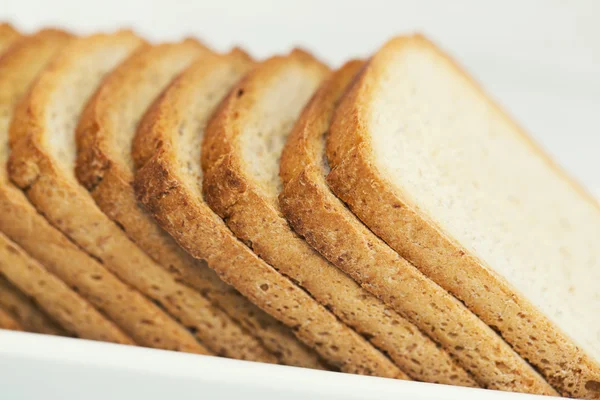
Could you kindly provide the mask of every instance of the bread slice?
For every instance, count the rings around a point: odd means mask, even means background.
[[[134,184],[138,197],[163,228],[167,231],[194,257],[205,260],[227,282],[260,307],[293,330],[301,341],[314,348],[327,363],[346,372],[392,377],[406,377],[401,371],[357,334],[339,321],[327,310],[291,281],[260,259],[246,246],[234,237],[221,219],[211,211],[202,196],[202,172],[200,164],[200,149],[207,120],[221,99],[247,69],[245,61],[240,62],[239,56],[234,53],[228,56],[214,58],[209,62],[196,64],[174,81],[145,117],[134,141],[133,156],[138,167]],[[320,76],[324,74],[322,66],[314,73]],[[293,60],[299,56],[283,58]]]
[[[290,134],[282,154],[280,172],[284,188],[280,196],[281,208],[295,230],[333,264],[337,266],[436,341],[484,386],[495,389],[549,394],[553,392],[545,381],[528,365],[493,331],[451,295],[427,278],[374,235],[336,198],[327,186],[325,179],[328,169],[325,159],[325,137],[337,102],[363,63],[350,62],[323,85],[307,106]],[[422,338],[414,334],[406,343],[423,350],[419,361],[426,368],[443,358],[424,344]]]
[[[0,56],[4,52],[21,37],[21,36],[17,30],[9,24],[5,23],[0,23]]]
[[[68,335],[66,331],[58,325],[45,313],[40,308],[33,300],[29,298],[2,276],[0,276],[0,307],[11,315],[25,331],[39,333],[64,336]]]
[[[346,324],[369,339],[373,346],[386,353],[398,367],[415,379],[475,386],[473,379],[413,326],[320,256],[292,231],[281,214],[277,204],[278,184],[277,180],[279,155],[287,134],[302,108],[323,77],[321,66],[307,54],[296,51],[290,57],[271,60],[235,87],[237,95],[228,97],[208,127],[203,151],[204,187],[207,201],[226,222],[232,231],[258,255],[281,273],[296,282]],[[423,365],[420,355],[424,350],[434,352],[438,358],[431,365]],[[419,349],[406,339],[415,335],[422,339]]]
[[[69,284],[85,292],[87,297],[128,330],[137,342],[146,346],[205,354],[210,353],[183,326],[172,319],[153,303],[130,288],[138,286],[145,289],[159,290],[164,271],[130,242],[120,229],[99,210],[85,189],[79,185],[74,175],[75,147],[75,124],[87,100],[95,90],[103,76],[143,43],[128,31],[110,35],[95,35],[73,41],[43,70],[16,111],[11,127],[12,150],[9,161],[9,172],[14,180],[26,193],[29,199],[47,220],[98,261],[93,262],[60,235],[53,236],[56,230],[39,221],[39,214],[32,213],[24,201],[11,203],[13,216],[19,211],[24,219],[18,226],[22,241],[29,239],[28,251],[38,259],[44,258],[44,263]],[[36,250],[30,238],[43,241],[45,250]],[[27,221],[35,221],[38,225],[29,225]]]
[[[25,331],[24,327],[7,311],[0,307],[0,329],[10,330],[17,331]]]
[[[137,126],[147,108],[173,78],[199,57],[207,56],[211,52],[195,40],[189,39],[179,43],[158,45],[138,52],[113,71],[100,87],[82,114],[77,130],[78,154],[76,172],[80,181],[91,193],[100,209],[119,225],[132,240],[165,269],[187,270],[206,267],[195,263],[168,235],[157,226],[138,204],[131,184],[133,179],[133,166],[130,149]],[[192,290],[181,281],[173,281],[173,291],[181,290],[180,310],[173,310],[173,314],[187,320],[186,327],[195,331],[198,338],[214,353],[232,358],[277,363],[277,358],[263,347],[260,341],[245,330],[220,309],[216,307],[197,290]],[[171,274],[177,279],[182,274]]]
[[[85,300],[67,286],[59,279],[50,273],[40,264],[28,255],[5,235],[0,232],[0,273],[20,290],[30,297],[35,299],[42,308],[71,335],[86,339],[104,341],[125,344],[135,344],[133,340],[123,332],[112,322],[95,309]]]
[[[393,38],[375,55],[335,113],[329,138],[328,157],[333,169],[328,179],[333,190],[370,229],[430,278],[461,300],[485,322],[496,330],[556,388],[565,396],[600,398],[600,325],[597,317],[600,312],[600,292],[594,282],[600,282],[599,249],[594,239],[600,236],[600,212],[598,205],[549,160],[547,156],[499,109],[465,73],[434,45],[421,36]]]

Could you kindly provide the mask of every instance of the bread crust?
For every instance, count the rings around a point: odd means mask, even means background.
[[[21,37],[20,33],[11,25],[7,23],[0,23],[0,54],[7,50],[7,49]]]
[[[0,273],[24,293],[37,300],[41,307],[59,323],[70,334],[81,338],[125,344],[135,344],[133,340],[119,329],[115,324],[106,318],[86,301],[68,287],[59,279],[50,273],[40,264],[28,255],[19,247],[0,232]]]
[[[212,119],[207,130],[203,154],[204,164],[204,191],[207,202],[226,222],[229,228],[259,256],[281,273],[291,279],[332,312],[343,322],[358,333],[368,337],[373,346],[372,352],[383,351],[404,372],[413,371],[413,378],[423,378],[422,368],[415,359],[416,353],[408,352],[404,339],[418,330],[315,252],[308,244],[293,232],[281,214],[277,202],[262,193],[263,186],[248,177],[248,172],[242,160],[239,135],[246,129],[243,121],[254,111],[253,104],[266,94],[265,89],[273,86],[272,80],[285,75],[299,64],[306,70],[307,80],[311,73],[320,80],[326,72],[323,68],[318,74],[310,71],[323,67],[307,53],[293,53],[289,56],[274,58],[265,62],[235,87]],[[475,383],[465,373],[465,382]],[[257,125],[256,130],[268,129]],[[261,138],[248,140],[267,140]],[[280,93],[282,89],[273,89]]]
[[[138,146],[134,151],[137,162],[145,165],[136,173],[135,186],[138,197],[163,228],[169,232],[193,257],[204,259],[227,282],[268,313],[293,329],[299,339],[315,349],[328,364],[347,372],[392,377],[403,377],[402,373],[384,357],[378,354],[374,358],[366,341],[335,319],[333,315],[301,289],[260,259],[234,236],[219,217],[212,212],[199,193],[188,186],[177,170],[178,157],[174,147],[173,139],[180,122],[184,118],[181,107],[177,106],[178,87],[183,84],[180,78],[172,84],[170,88],[147,116],[147,135],[151,140],[135,139]],[[200,84],[202,76],[207,76],[211,68],[219,68],[219,64],[205,66],[206,72],[201,71],[194,84]],[[145,131],[139,130],[138,136]]]
[[[69,335],[66,331],[54,322],[48,315],[43,312],[37,304],[14,286],[4,277],[0,275],[0,307],[11,315],[23,328],[23,330],[30,332],[64,336]]]
[[[406,37],[391,40],[361,74],[357,82],[345,96],[335,114],[327,147],[328,159],[333,169],[327,179],[329,186],[371,230],[402,256],[416,266],[427,276],[461,300],[488,325],[493,327],[518,353],[536,367],[551,385],[564,395],[589,398],[600,398],[600,367],[567,338],[565,334],[536,309],[527,299],[515,292],[503,278],[494,273],[452,239],[444,234],[425,216],[392,187],[374,165],[372,151],[369,146],[368,131],[362,112],[368,108],[370,81],[376,78],[381,64],[386,62],[387,51],[401,51],[404,46],[422,46],[432,51],[440,52],[423,36]],[[465,75],[458,66],[454,65],[460,74]]]
[[[0,307],[0,329],[10,330],[17,331],[25,331],[24,327],[7,311]]]
[[[8,170],[11,177],[24,191],[39,213],[45,216],[50,224],[41,224],[41,215],[32,213],[29,206],[22,214],[29,220],[37,220],[35,236],[49,244],[61,242],[59,246],[47,246],[43,255],[48,258],[53,257],[57,274],[59,269],[64,279],[70,278],[71,284],[85,287],[92,299],[116,320],[128,328],[140,343],[147,346],[205,354],[211,354],[182,325],[173,320],[163,311],[139,293],[122,282],[118,278],[133,286],[131,282],[147,287],[164,277],[146,273],[153,263],[124,236],[122,232],[100,211],[84,188],[80,186],[71,174],[51,152],[48,143],[53,134],[46,120],[46,111],[52,104],[54,92],[66,76],[75,72],[74,64],[102,50],[104,56],[116,48],[129,53],[142,44],[141,40],[129,32],[120,32],[112,35],[96,35],[74,41],[45,68],[16,111],[11,128],[11,136],[13,147],[9,160]],[[74,251],[76,247],[61,235],[56,235],[50,223],[98,261],[96,262],[83,253]],[[18,203],[23,209],[31,204],[22,201]],[[73,262],[74,258],[63,258],[67,255],[84,261],[80,263]],[[22,232],[28,227],[22,224]],[[64,265],[67,260],[72,266]],[[16,201],[12,206],[18,208]]]
[[[199,57],[207,56],[212,52],[193,39],[188,39],[179,43],[160,45],[143,49],[122,64],[106,78],[82,114],[77,131],[78,155],[76,172],[81,183],[89,190],[100,209],[121,227],[129,237],[133,241],[166,270],[182,271],[171,275],[180,279],[172,283],[184,291],[180,303],[186,313],[199,316],[185,324],[215,354],[233,358],[273,363],[278,361],[260,342],[234,321],[222,310],[214,305],[198,290],[181,279],[182,275],[191,275],[201,279],[201,274],[189,270],[205,267],[184,252],[165,232],[160,229],[138,203],[132,187],[133,175],[132,167],[123,156],[121,147],[130,148],[132,142],[126,143],[119,137],[127,137],[127,129],[134,130],[147,106],[139,107],[135,104],[155,100],[147,97],[149,91],[160,92],[180,72]],[[212,290],[212,281],[201,282],[201,290]],[[177,316],[177,310],[171,312]]]

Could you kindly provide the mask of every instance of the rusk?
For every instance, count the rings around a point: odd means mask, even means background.
[[[7,50],[10,46],[18,40],[21,36],[16,29],[9,24],[5,23],[0,23],[0,54]]]
[[[104,341],[125,344],[135,344],[133,340],[124,333],[112,322],[95,309],[89,303],[68,287],[58,278],[46,271],[44,267],[28,255],[5,235],[0,232],[0,273],[4,276],[21,291],[37,301],[40,306],[71,335],[86,339]]]
[[[284,275],[289,277],[355,331],[368,338],[374,347],[385,353],[401,369],[414,379],[458,383],[475,387],[473,379],[413,326],[317,253],[291,229],[281,214],[277,200],[280,188],[278,162],[285,139],[303,107],[319,84],[309,73],[311,68],[317,69],[316,62],[307,55],[299,52],[288,59],[276,59],[266,63],[261,69],[236,86],[237,96],[230,96],[214,116],[207,130],[203,152],[204,190],[207,201],[226,222],[230,229],[259,256]],[[418,335],[444,361],[423,366],[413,343],[405,339]],[[307,70],[304,78],[296,71],[299,66]],[[423,367],[432,369],[424,374]],[[435,379],[433,373],[440,374]]]
[[[65,245],[66,240],[60,235],[53,237],[49,226],[39,222],[40,232],[36,227],[35,235],[25,231],[27,225],[21,224],[23,238],[42,237],[46,242],[46,257],[53,257],[55,271],[71,284],[85,291],[86,295],[122,326],[128,326],[128,333],[135,336],[137,343],[147,346],[205,354],[210,353],[187,330],[154,304],[129,286],[140,282],[148,286],[161,277],[149,276],[146,272],[153,263],[98,209],[90,195],[76,180],[73,169],[76,155],[75,142],[75,126],[85,104],[104,76],[108,72],[142,45],[142,41],[130,32],[123,31],[112,35],[101,34],[74,40],[43,70],[15,112],[10,131],[12,148],[8,166],[10,176],[25,192],[30,201],[49,222],[98,261],[94,262],[84,253],[74,251],[74,245]],[[40,215],[22,211],[31,221]],[[22,208],[29,206],[22,202],[18,205]],[[71,257],[76,257],[83,262],[75,262]],[[53,265],[46,259],[47,266]]]
[[[504,338],[519,354],[533,365],[563,395],[592,398],[600,398],[599,333],[600,292],[593,283],[599,281],[598,247],[594,240],[600,236],[600,208],[578,186],[568,179],[450,58],[421,36],[394,38],[378,52],[340,103],[332,122],[327,151],[332,170],[328,178],[331,188],[371,230],[430,278],[455,296]],[[578,339],[579,345],[569,338],[568,334]]]
[[[12,316],[25,331],[39,333],[54,335],[66,336],[67,332],[58,325],[45,313],[41,309],[35,302],[24,294],[5,278],[0,275],[0,307]]]
[[[0,307],[0,329],[19,331],[23,331],[25,330],[23,326],[7,311]]]
[[[138,203],[132,185],[134,168],[130,153],[133,139],[138,125],[146,110],[172,79],[195,60],[210,57],[210,51],[195,40],[189,39],[179,43],[166,44],[150,47],[138,52],[114,70],[105,80],[87,106],[80,119],[77,131],[78,155],[76,172],[80,182],[89,190],[100,209],[121,227],[129,237],[133,241],[166,270],[184,270],[186,275],[194,275],[194,268],[204,268],[175,243],[168,234],[160,229]],[[171,279],[168,283],[173,288],[159,289],[179,296],[177,309],[166,308],[186,324],[213,353],[232,358],[275,363],[279,360],[268,352],[259,341],[213,304],[197,290],[192,289],[181,280]],[[181,278],[181,273],[170,274],[175,278]],[[203,282],[205,286],[210,286],[210,282]]]
[[[272,316],[292,328],[299,339],[316,350],[328,364],[345,372],[402,378],[407,377],[384,356],[373,348],[361,337],[339,321],[327,310],[291,281],[260,259],[231,233],[221,218],[214,214],[203,200],[199,145],[202,141],[207,121],[218,103],[245,71],[246,67],[230,56],[214,59],[209,63],[195,65],[174,82],[146,116],[135,142],[133,155],[138,169],[135,179],[135,187],[138,197],[160,224],[194,257],[205,260],[223,279]],[[303,59],[297,55],[291,55],[290,60]],[[316,74],[322,76],[324,67],[320,67]],[[239,93],[234,88],[233,97]]]
[[[362,64],[351,61],[322,86],[301,115],[286,143],[279,166],[284,188],[280,196],[281,207],[290,223],[309,243],[329,260],[436,341],[451,355],[485,387],[503,390],[551,394],[552,390],[502,339],[451,295],[427,278],[367,229],[328,188],[325,178],[328,172],[325,156],[325,139],[336,104]],[[427,371],[443,358],[427,346],[420,337],[414,335],[407,343],[421,350],[421,357],[417,358]]]

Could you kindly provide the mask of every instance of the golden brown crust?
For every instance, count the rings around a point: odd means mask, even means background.
[[[375,59],[344,98],[335,114],[328,143],[328,156],[333,169],[328,178],[328,183],[337,196],[349,205],[352,211],[377,235],[434,281],[461,300],[486,323],[498,331],[513,348],[539,370],[549,383],[565,395],[592,398],[599,398],[600,368],[528,301],[514,292],[504,280],[483,266],[463,248],[446,236],[433,224],[402,198],[382,176],[374,165],[368,141],[368,131],[360,110],[369,100],[369,79],[376,79],[378,64],[387,56],[383,54]],[[421,36],[410,38],[398,38],[389,43],[386,48],[401,48],[405,45],[426,46],[437,51],[432,44]]]
[[[285,219],[281,216],[278,206],[269,198],[263,195],[258,184],[249,177],[241,155],[242,150],[239,137],[249,125],[250,113],[257,112],[255,106],[261,97],[267,98],[269,90],[285,93],[280,89],[275,89],[273,82],[288,82],[283,77],[295,70],[298,56],[293,53],[288,57],[274,58],[263,63],[235,87],[212,118],[207,130],[205,144],[209,150],[205,152],[204,179],[204,191],[207,203],[225,220],[229,228],[259,256],[285,276],[289,277],[350,327],[369,339],[373,346],[371,350],[374,355],[380,350],[384,351],[403,372],[411,371],[418,376],[422,368],[405,346],[405,341],[416,329],[338,269],[331,265],[291,230]],[[310,71],[318,69],[319,64],[304,53],[300,53],[300,63],[305,69],[307,84],[313,79],[315,87],[328,71],[322,68],[318,74]],[[257,130],[270,128],[252,125]],[[472,382],[465,373],[466,381]],[[278,125],[284,122],[272,122]]]
[[[7,23],[0,23],[0,54],[7,50],[14,43],[18,40],[21,36],[17,30],[11,25]]]
[[[183,326],[172,319],[158,307],[115,277],[113,273],[129,284],[135,283],[148,291],[152,289],[157,281],[161,282],[166,278],[153,271],[157,269],[169,277],[160,267],[153,268],[153,262],[128,240],[126,236],[98,209],[93,200],[51,151],[48,146],[49,139],[53,134],[46,120],[46,110],[53,105],[53,95],[69,74],[75,74],[76,65],[88,56],[94,56],[96,51],[103,50],[102,57],[117,47],[122,52],[132,51],[143,42],[128,32],[121,32],[113,35],[97,35],[75,41],[46,67],[17,110],[11,128],[12,139],[15,144],[9,160],[9,175],[26,193],[39,212],[52,224],[98,260],[102,265],[88,259],[87,263],[72,265],[81,267],[85,275],[78,281],[70,281],[75,285],[84,285],[100,307],[103,303],[112,317],[131,328],[140,342],[148,346],[205,354],[210,353]],[[38,227],[46,229],[35,233],[50,243],[56,240],[69,241],[59,234],[55,239],[51,234],[51,226],[40,222]],[[73,246],[60,246],[53,252],[45,252],[46,257],[57,256],[59,251],[69,251],[81,259],[83,255],[73,251]],[[168,301],[172,307],[178,306],[176,292]],[[40,218],[39,214],[25,213],[29,219]],[[60,270],[66,273],[64,262],[65,258]],[[127,318],[126,310],[135,318]]]
[[[6,311],[22,326],[25,331],[39,333],[54,335],[66,336],[67,332],[53,321],[49,316],[42,311],[38,305],[19,290],[12,284],[2,276],[0,276],[0,307]]]
[[[10,330],[17,331],[25,331],[24,327],[7,311],[0,307],[0,329]]]
[[[0,273],[24,293],[35,299],[42,308],[70,334],[87,339],[126,344],[135,344],[133,340],[124,333],[115,325],[107,319],[76,293],[70,289],[59,279],[50,273],[40,264],[30,257],[20,248],[0,232]]]
[[[208,265],[215,269],[224,280],[232,285],[252,301],[274,317],[292,328],[299,338],[312,347],[330,364],[344,371],[391,377],[402,377],[402,373],[383,357],[373,357],[365,341],[359,336],[337,321],[335,317],[289,280],[265,263],[234,237],[220,218],[213,213],[203,201],[201,196],[195,194],[178,174],[176,166],[178,157],[168,137],[173,135],[181,117],[179,108],[174,106],[168,90],[147,118],[153,118],[153,123],[148,123],[149,128],[160,130],[169,129],[168,134],[163,136],[158,132],[148,134],[161,140],[137,141],[138,145],[147,143],[143,155],[137,154],[138,160],[146,163],[136,174],[135,187],[139,198],[160,224],[194,257],[206,259]],[[182,81],[176,81],[170,88],[176,88]]]
[[[288,139],[281,158],[280,169],[284,189],[280,196],[280,205],[290,224],[316,249],[331,262],[349,275],[400,313],[413,321],[419,328],[403,320],[408,332],[402,344],[414,363],[405,363],[407,372],[419,380],[449,384],[475,386],[473,378],[432,341],[418,330],[420,328],[435,339],[445,339],[449,330],[448,323],[453,324],[453,318],[440,318],[438,310],[459,306],[455,302],[442,302],[438,305],[432,296],[421,296],[428,290],[421,275],[403,272],[408,266],[390,249],[370,234],[364,226],[360,225],[327,188],[324,176],[326,172],[323,165],[324,148],[322,144],[337,100],[363,64],[360,60],[348,63],[324,83],[304,110]],[[463,354],[472,356],[468,350],[457,354],[457,359],[466,358]],[[442,307],[431,308],[432,303]],[[404,307],[395,307],[398,302]],[[486,386],[488,382],[480,379]],[[474,376],[479,378],[476,370]]]
[[[163,257],[170,256],[166,261],[173,271],[184,281],[203,293],[250,332],[260,339],[265,347],[275,354],[280,362],[285,364],[311,368],[323,368],[315,353],[299,342],[288,328],[273,318],[242,296],[232,287],[223,282],[214,271],[209,268],[204,260],[194,259],[188,254],[169,236],[169,240],[163,240],[164,246],[173,246],[174,250],[168,253],[162,253]],[[133,146],[133,157],[137,167],[142,166],[155,150],[157,141],[168,142],[171,134],[178,126],[185,113],[193,115],[196,110],[193,105],[196,91],[195,82],[203,77],[207,70],[213,69],[212,62],[203,59],[196,62],[170,87],[167,100],[158,99],[162,102],[161,106],[152,107],[140,125]],[[242,70],[250,67],[251,60],[243,51],[235,49],[229,54],[212,60],[223,64],[225,68],[228,62]],[[165,238],[165,232],[151,219],[152,230],[161,232],[161,237]],[[159,240],[157,235],[153,240]],[[167,104],[171,105],[167,111]]]
[[[81,183],[89,189],[97,204],[110,218],[121,226],[129,237],[151,257],[167,270],[183,270],[186,275],[201,276],[189,270],[205,267],[184,252],[151,218],[139,205],[132,187],[133,173],[132,166],[122,154],[122,148],[131,148],[134,129],[147,107],[145,103],[154,100],[173,77],[199,57],[210,56],[210,51],[193,39],[174,44],[165,44],[141,50],[118,67],[103,83],[87,106],[80,120],[77,131],[78,143],[77,175]],[[207,347],[216,354],[241,359],[274,363],[278,359],[266,350],[259,341],[196,290],[190,290],[181,280],[172,284],[184,291],[181,301],[182,312],[200,316],[186,324]],[[203,282],[202,288],[211,288],[210,282]],[[180,278],[183,274],[171,274]]]

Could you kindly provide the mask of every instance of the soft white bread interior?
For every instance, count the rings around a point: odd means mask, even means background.
[[[337,109],[329,139],[329,160],[335,169],[328,179],[332,188],[370,228],[437,282],[462,300],[546,375],[551,383],[567,394],[591,397],[600,396],[598,361],[600,357],[600,245],[600,206],[549,159],[537,145],[449,58],[422,36],[391,39],[377,54]],[[586,354],[582,353],[562,334],[563,330]]]

